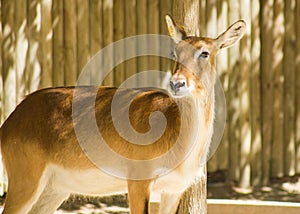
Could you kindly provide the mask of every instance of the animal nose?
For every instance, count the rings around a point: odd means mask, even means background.
[[[178,91],[180,88],[185,86],[186,84],[187,83],[183,80],[176,81],[172,80],[170,82],[170,88],[174,91]]]

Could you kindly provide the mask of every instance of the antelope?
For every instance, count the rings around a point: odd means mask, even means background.
[[[42,89],[30,94],[18,105],[1,127],[0,132],[2,158],[7,172],[8,180],[8,189],[3,213],[8,214],[27,213],[42,214],[53,213],[59,206],[71,193],[91,195],[109,195],[128,192],[129,205],[131,214],[150,213],[149,202],[151,194],[161,195],[159,213],[164,214],[175,213],[179,204],[181,195],[199,173],[201,158],[204,154],[205,146],[210,143],[212,135],[214,116],[214,87],[216,76],[216,56],[220,50],[231,46],[242,38],[245,30],[245,22],[241,20],[233,24],[224,32],[215,38],[188,36],[186,32],[174,22],[170,15],[166,15],[166,21],[169,33],[175,44],[174,53],[174,67],[168,90],[150,88],[120,89],[109,87],[95,87],[91,86],[73,87],[61,87]],[[122,178],[110,174],[100,170],[81,147],[75,131],[76,124],[81,122],[85,118],[89,119],[94,116],[99,130],[107,146],[117,154],[131,160],[154,160],[170,151],[175,145],[179,145],[177,151],[172,151],[175,155],[182,154],[182,160],[166,173],[160,176],[150,176],[142,179]],[[130,124],[137,132],[144,133],[148,132],[151,128],[149,124],[150,116],[153,112],[163,112],[166,122],[166,126],[162,135],[151,144],[130,143],[117,132],[111,115],[113,98],[117,92],[119,96],[119,103],[118,114],[126,114],[121,102],[129,96],[135,95],[130,104],[129,113]],[[89,129],[88,124],[83,133],[82,139],[87,139],[97,145],[99,139]],[[96,92],[94,106],[81,105]],[[75,98],[79,109],[78,114],[72,115],[73,102]],[[156,169],[150,164],[143,167],[151,175]],[[129,166],[125,166],[129,176],[133,168]],[[159,125],[160,121],[154,121],[152,128]],[[105,163],[110,167],[114,167],[113,163]],[[161,163],[162,169],[168,163]],[[173,162],[172,158],[166,162]]]

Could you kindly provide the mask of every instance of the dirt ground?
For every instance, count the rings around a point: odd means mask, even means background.
[[[208,190],[207,197],[214,199],[225,199],[248,200],[271,201],[294,202],[300,202],[300,175],[289,177],[275,178],[270,180],[270,184],[267,186],[257,187],[253,189],[248,189],[236,188],[237,184],[235,183],[230,183],[226,182],[226,172],[216,172],[218,173],[208,174]]]
[[[207,194],[208,198],[219,199],[251,200],[266,201],[300,202],[300,176],[277,179],[273,179],[269,186],[252,189],[245,189],[235,188],[233,183],[226,182],[222,173],[220,174],[208,175],[208,189]],[[121,195],[109,197],[86,197],[73,195],[66,201],[62,205],[54,214],[128,214],[129,212],[126,195]],[[4,201],[4,197],[0,199],[0,204],[3,205]]]
[[[208,184],[208,190],[207,192],[208,198],[221,199],[251,200],[266,201],[275,201],[296,202],[300,202],[300,180],[287,179],[289,180],[283,180],[273,181],[272,185],[265,187],[258,188],[251,190],[234,188],[232,184],[220,183],[215,182]],[[92,214],[128,214],[129,212],[126,195],[119,196],[110,197],[102,198],[91,198],[73,197],[69,200],[65,202],[57,212],[56,214],[76,213],[87,214],[87,213]]]

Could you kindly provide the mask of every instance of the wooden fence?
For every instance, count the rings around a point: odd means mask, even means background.
[[[216,36],[227,28],[230,24],[239,19],[244,19],[247,23],[247,32],[240,44],[220,53],[217,68],[226,95],[227,105],[227,125],[220,147],[208,164],[208,171],[228,170],[228,180],[236,181],[238,186],[246,188],[259,185],[267,185],[271,177],[292,176],[300,172],[300,0],[239,0],[199,0],[200,35]],[[0,59],[0,122],[4,121],[17,104],[29,93],[41,88],[53,86],[74,85],[82,68],[93,55],[108,44],[126,37],[141,34],[167,34],[164,15],[173,11],[173,1],[168,0],[27,0],[1,0],[0,11],[0,40],[1,44]],[[106,77],[104,84],[118,86],[127,78],[139,71],[150,70],[169,70],[171,65],[168,60],[152,56],[131,59],[119,65]],[[126,49],[114,50],[122,55]],[[125,51],[136,51],[133,43],[131,48]]]

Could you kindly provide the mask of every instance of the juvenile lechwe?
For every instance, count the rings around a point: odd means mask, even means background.
[[[166,125],[164,132],[156,141],[148,145],[128,142],[118,134],[114,126],[114,122],[111,115],[113,98],[117,89],[108,87],[66,87],[42,89],[28,96],[16,108],[0,129],[2,158],[8,175],[8,191],[3,213],[9,214],[26,213],[42,214],[53,213],[64,200],[72,193],[96,195],[106,195],[120,193],[128,191],[130,210],[132,214],[138,214],[149,213],[149,202],[150,194],[161,194],[161,200],[160,213],[169,214],[176,212],[181,193],[188,187],[199,171],[200,161],[205,147],[211,140],[214,116],[214,87],[216,76],[216,57],[220,49],[229,47],[239,40],[243,36],[245,29],[245,21],[239,21],[230,26],[225,32],[216,38],[193,37],[187,36],[183,29],[179,28],[170,16],[166,16],[168,30],[175,43],[174,56],[175,64],[168,91],[157,89],[118,89],[119,106],[118,113],[122,114],[126,113],[121,104],[129,96],[136,95],[130,103],[129,114],[130,123],[137,132],[144,133],[151,129],[149,122],[151,113],[159,111],[165,115]],[[181,148],[174,154],[184,157],[169,173],[156,177],[150,176],[144,179],[122,179],[106,173],[95,166],[83,150],[76,135],[75,127],[82,119],[96,117],[98,129],[107,145],[117,154],[130,160],[150,160],[150,165],[145,165],[146,174],[158,169],[151,166],[151,161],[169,152],[176,144]],[[96,144],[99,140],[87,127],[83,134],[82,139],[88,139]],[[94,106],[86,107],[79,105],[90,98],[96,90],[96,98]],[[72,109],[74,98],[79,106],[79,114],[73,115]],[[130,175],[132,166],[124,166]],[[161,163],[162,169],[166,163]],[[169,162],[175,161],[170,158]]]

